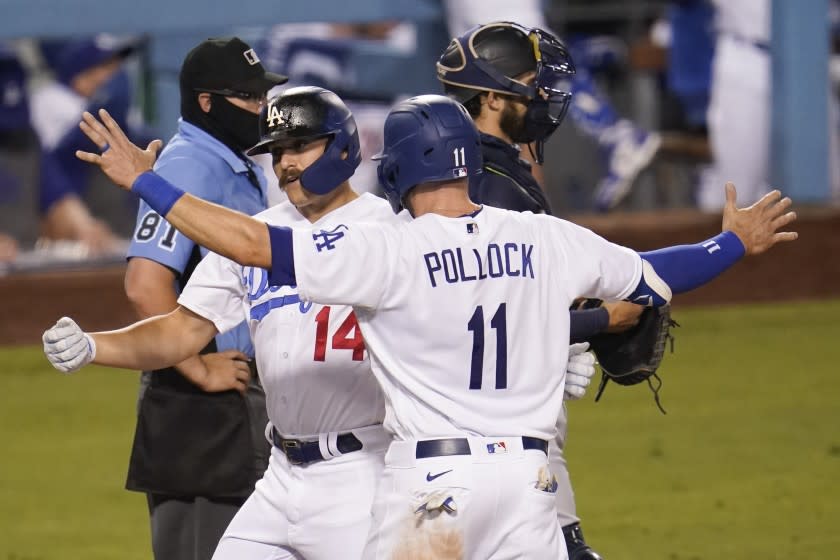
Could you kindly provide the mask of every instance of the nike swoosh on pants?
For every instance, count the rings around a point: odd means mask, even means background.
[[[442,476],[452,471],[452,469],[451,469],[432,475],[429,471],[426,476],[426,481],[430,482],[441,476]]]

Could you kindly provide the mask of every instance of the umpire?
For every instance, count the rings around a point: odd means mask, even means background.
[[[254,351],[247,326],[243,321],[235,330],[219,335],[199,354],[171,368],[142,373],[137,423],[126,485],[128,489],[147,493],[155,560],[209,560],[224,530],[267,467],[268,445],[263,434],[266,423],[265,396],[253,366]],[[261,168],[244,155],[244,151],[259,140],[258,113],[268,90],[287,81],[284,76],[266,72],[252,48],[237,37],[205,40],[187,54],[180,71],[181,116],[177,131],[156,162],[155,171],[192,194],[250,215],[267,208],[266,181]],[[129,251],[124,290],[141,319],[167,313],[176,308],[177,295],[206,251],[175,230],[159,215],[142,202]]]

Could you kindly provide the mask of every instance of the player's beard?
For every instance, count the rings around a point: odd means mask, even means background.
[[[520,105],[511,99],[505,105],[502,111],[499,123],[500,130],[509,138],[514,142],[522,142],[524,130],[524,115],[516,105]]]

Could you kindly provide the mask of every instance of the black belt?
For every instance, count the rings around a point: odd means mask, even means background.
[[[303,465],[327,459],[321,454],[319,441],[312,441],[306,442],[296,439],[287,439],[282,437],[276,430],[272,428],[271,433],[271,438],[274,445],[286,455],[290,463],[294,465]],[[363,446],[360,440],[353,433],[350,432],[337,435],[336,444],[339,452],[343,454],[361,450]]]
[[[423,440],[417,442],[416,447],[416,458],[419,459],[442,456],[463,455],[470,455],[471,452],[468,439],[464,438],[451,438],[447,439]],[[521,438],[523,450],[537,450],[541,451],[547,455],[548,442],[538,438],[523,436]],[[488,444],[488,451],[493,452],[489,448],[496,445],[495,443]]]

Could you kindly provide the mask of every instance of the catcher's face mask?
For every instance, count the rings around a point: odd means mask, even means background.
[[[564,45],[552,35],[540,29],[532,29],[529,34],[537,62],[537,68],[533,86],[533,93],[529,98],[528,108],[524,118],[524,125],[521,137],[513,140],[525,143],[536,142],[537,152],[535,156],[538,162],[542,164],[544,142],[559,126],[566,114],[572,94],[556,87],[575,72],[571,59]]]
[[[557,128],[566,114],[572,94],[557,87],[575,73],[571,57],[562,42],[550,33],[538,28],[528,28],[512,22],[498,22],[473,28],[464,34],[455,38],[437,64],[439,80],[457,90],[456,98],[463,102],[483,91],[492,91],[524,98],[528,107],[521,132],[513,141],[523,143],[537,142],[537,160],[542,161],[543,143]],[[534,80],[523,81],[520,76],[534,72]]]

